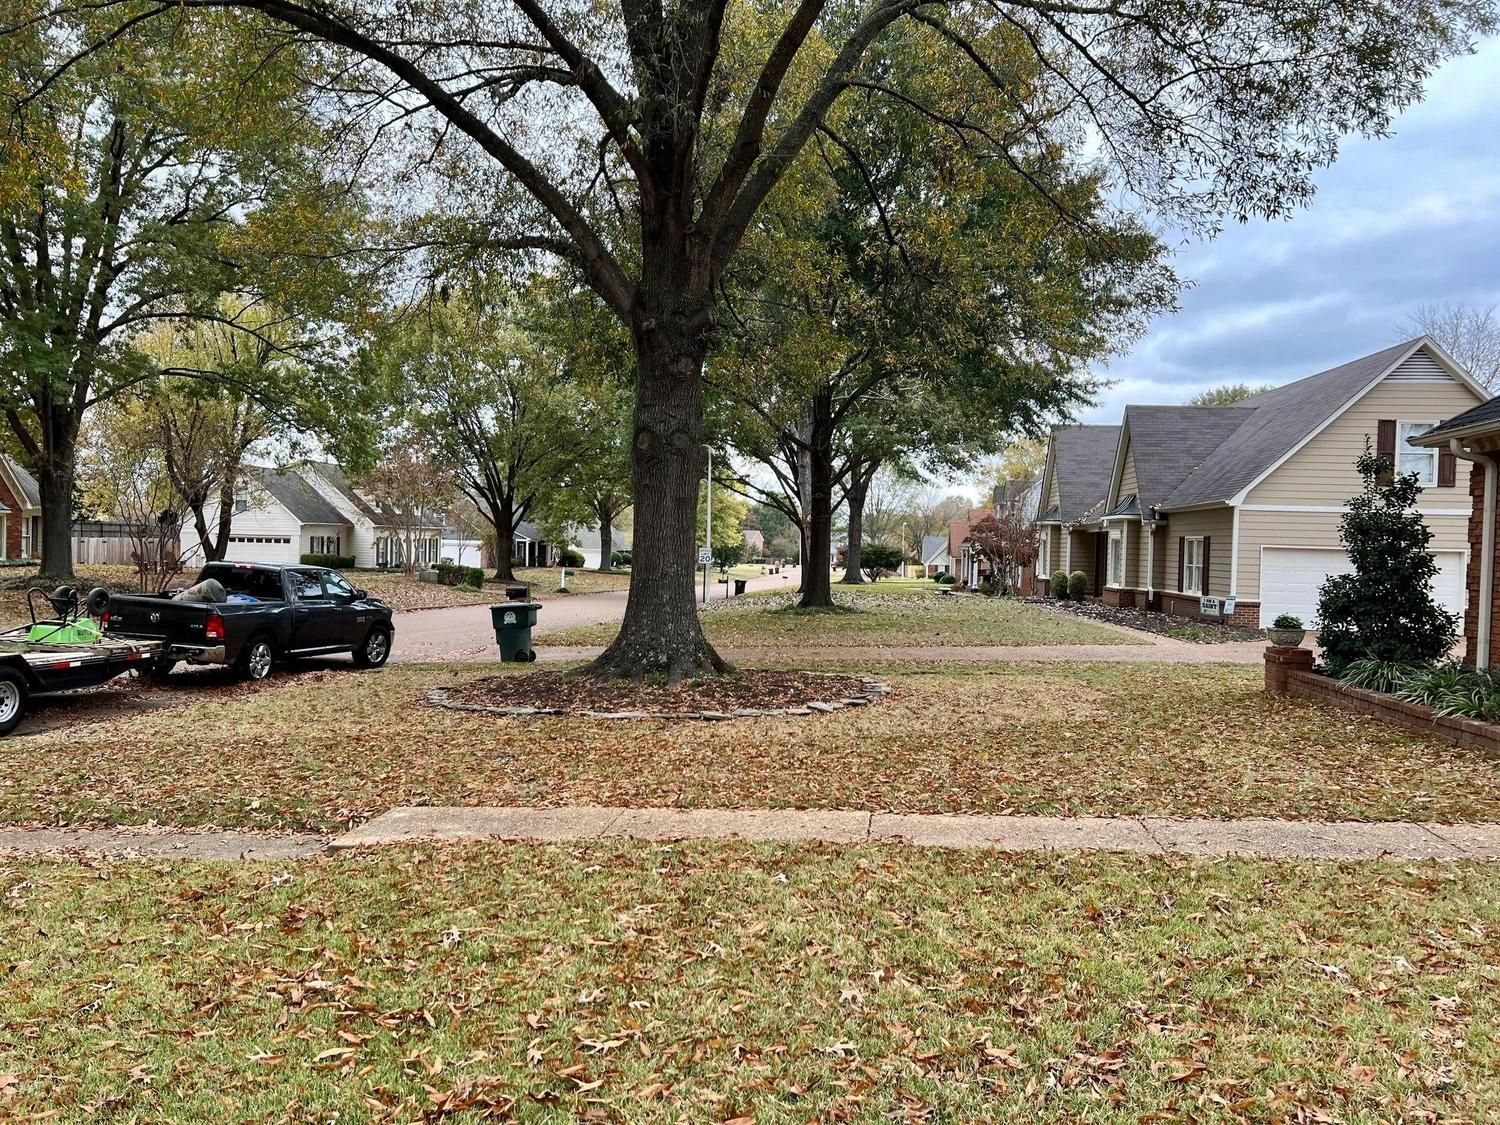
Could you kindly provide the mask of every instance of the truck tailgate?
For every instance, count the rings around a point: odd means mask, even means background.
[[[163,640],[169,644],[204,645],[221,642],[222,638],[210,639],[207,624],[211,615],[217,616],[214,606],[199,602],[177,601],[165,596],[115,595],[110,600],[105,632],[109,634]]]

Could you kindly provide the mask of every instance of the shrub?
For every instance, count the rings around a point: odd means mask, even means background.
[[[1372,453],[1368,441],[1356,465],[1364,483],[1361,493],[1350,501],[1340,525],[1340,535],[1354,568],[1352,573],[1332,576],[1322,586],[1319,597],[1320,642],[1328,669],[1337,675],[1355,660],[1372,659],[1388,663],[1430,664],[1445,657],[1456,636],[1457,618],[1434,601],[1430,585],[1438,566],[1428,549],[1432,533],[1414,506],[1421,490],[1415,474],[1393,474],[1389,460]]]
[[[1067,599],[1069,595],[1069,582],[1067,573],[1060,569],[1053,572],[1050,579],[1050,591],[1053,596],[1059,599]]]
[[[1085,597],[1087,586],[1087,579],[1083,571],[1075,571],[1068,577],[1067,586],[1070,599],[1081,602]]]
[[[1304,628],[1304,624],[1302,620],[1294,614],[1284,614],[1278,616],[1272,623],[1272,627],[1276,629],[1299,630]]]
[[[1372,659],[1360,659],[1352,662],[1346,666],[1338,677],[1341,682],[1357,688],[1383,693],[1396,693],[1407,687],[1414,679],[1423,675],[1428,670],[1421,666],[1403,663],[1386,662]]]
[[[580,552],[572,548],[564,548],[558,554],[558,565],[562,567],[579,568],[584,565],[584,557]]]
[[[1418,670],[1396,693],[1401,700],[1430,707],[1437,715],[1478,719],[1493,721],[1500,719],[1500,683],[1490,671],[1478,672],[1455,662],[1449,662],[1433,668]]]
[[[629,568],[632,564],[632,555],[630,551],[616,551],[612,552],[610,564],[612,568]]]
[[[941,585],[953,585],[956,581],[954,576],[946,572],[941,572],[934,577],[934,582]]]
[[[466,567],[462,569],[464,586],[474,590],[480,590],[484,584],[485,574],[483,569],[476,567]]]
[[[301,565],[324,567],[332,569],[353,569],[356,560],[352,557],[309,553],[300,555]]]

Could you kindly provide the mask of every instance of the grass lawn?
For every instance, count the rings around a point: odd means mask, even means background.
[[[1000,598],[938,596],[932,582],[892,582],[862,589],[834,586],[834,610],[803,610],[796,607],[796,592],[764,591],[710,604],[702,613],[705,628],[713,643],[727,647],[843,647],[1029,645],[1148,643],[1114,630],[1035,606]],[[605,645],[615,637],[617,623],[564,630],[538,637],[538,645]]]
[[[1486,1121],[1500,1113],[1500,864],[1309,864],[706,844],[604,844],[399,849],[310,863],[180,865],[0,860],[0,931],[7,981],[0,998],[0,1117],[227,1122],[252,1120],[803,1121]]]
[[[829,716],[698,723],[628,723],[560,718],[519,720],[430,708],[422,699],[432,686],[495,673],[497,665],[395,666],[367,674],[335,667],[289,675],[187,710],[148,712],[6,739],[0,782],[0,822],[142,823],[338,828],[404,804],[473,804],[840,808],[942,812],[1444,820],[1500,820],[1500,768],[1479,753],[1315,703],[1265,695],[1260,668],[1142,664],[1049,664],[960,669],[888,666],[894,695],[878,705]],[[880,668],[874,658],[848,667]]]

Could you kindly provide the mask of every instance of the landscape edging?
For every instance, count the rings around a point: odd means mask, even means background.
[[[1480,750],[1489,757],[1500,759],[1500,725],[1462,717],[1436,715],[1430,707],[1342,683],[1323,673],[1292,668],[1286,671],[1286,694],[1296,698],[1316,700],[1358,713],[1372,716],[1405,728],[1438,735],[1452,744]]]
[[[628,721],[656,720],[661,721],[721,721],[749,718],[802,717],[818,714],[830,714],[879,702],[892,692],[888,683],[859,673],[858,678],[865,688],[862,692],[835,700],[813,702],[799,706],[775,708],[738,708],[728,711],[705,710],[676,712],[575,710],[553,707],[504,706],[460,702],[448,699],[451,688],[440,687],[429,690],[425,697],[428,704],[450,710],[493,714],[516,718],[569,716],[594,719]]]

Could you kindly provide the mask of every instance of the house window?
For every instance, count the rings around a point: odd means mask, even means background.
[[[233,510],[236,515],[249,510],[251,498],[249,483],[241,481],[236,484],[234,495]]]
[[[1432,428],[1433,422],[1410,422],[1402,421],[1397,423],[1397,472],[1402,475],[1415,472],[1419,483],[1424,486],[1433,486],[1436,482],[1438,451],[1433,448],[1424,448],[1411,445],[1410,440]]]
[[[1037,576],[1050,576],[1050,560],[1049,556],[1050,542],[1050,529],[1043,528],[1039,542],[1036,572]]]
[[[309,537],[310,554],[319,554],[333,556],[339,556],[340,536],[313,535]]]
[[[35,557],[35,545],[39,537],[35,528],[37,517],[21,517],[21,534],[20,557],[29,559]]]
[[[1109,534],[1108,545],[1108,567],[1109,585],[1117,587],[1124,586],[1124,554],[1122,532],[1116,531]]]
[[[1204,541],[1202,537],[1190,537],[1183,541],[1183,593],[1202,594],[1203,588],[1203,551]]]

